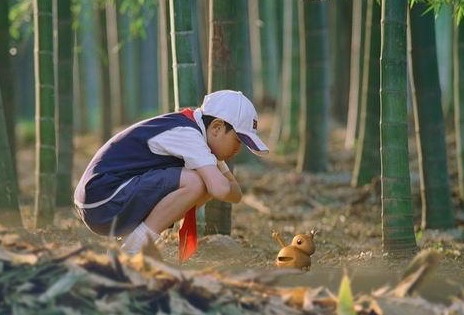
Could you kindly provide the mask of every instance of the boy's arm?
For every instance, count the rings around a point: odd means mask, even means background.
[[[223,201],[235,203],[240,202],[242,195],[241,189],[236,179],[227,166],[224,161],[219,161],[217,166],[210,165],[202,167],[197,169],[205,184],[208,192],[213,198]]]

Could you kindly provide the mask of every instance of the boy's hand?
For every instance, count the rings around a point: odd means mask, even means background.
[[[222,161],[218,161],[217,166],[219,170],[220,170],[222,174],[224,174],[228,172],[230,172],[230,170],[227,164],[225,163],[227,162]]]
[[[232,172],[230,170],[227,164],[223,161],[218,161],[217,166],[219,170],[222,174],[225,177],[231,182],[236,182],[236,179]]]
[[[229,202],[236,203],[241,200],[242,194],[240,187],[237,181],[226,165],[227,169],[223,165],[219,166],[219,164],[226,163],[222,162],[215,166],[214,165],[210,165],[199,168],[197,170],[204,182],[206,186],[208,192],[211,197],[219,200]]]

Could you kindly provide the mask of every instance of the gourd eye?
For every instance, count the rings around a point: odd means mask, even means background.
[[[303,241],[302,239],[298,239],[297,242],[298,245],[301,245]]]

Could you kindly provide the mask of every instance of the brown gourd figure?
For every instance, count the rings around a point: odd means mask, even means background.
[[[315,251],[315,245],[313,240],[314,236],[317,232],[316,230],[312,230],[309,234],[299,234],[294,237],[290,245],[285,245],[283,241],[279,232],[273,231],[272,236],[279,244],[282,247],[278,254],[275,262],[278,267],[295,268],[309,271],[311,264],[311,256]]]

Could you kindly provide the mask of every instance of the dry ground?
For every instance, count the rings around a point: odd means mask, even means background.
[[[263,271],[275,270],[274,261],[280,246],[270,237],[273,230],[280,231],[287,243],[297,233],[308,232],[315,227],[318,231],[315,240],[317,248],[311,270],[306,273],[280,278],[277,284],[287,286],[322,286],[336,291],[345,272],[351,277],[354,292],[370,292],[379,287],[396,284],[410,259],[391,259],[383,255],[381,243],[381,209],[378,188],[375,184],[357,188],[350,187],[353,153],[343,147],[344,129],[334,128],[331,137],[329,170],[323,174],[299,174],[294,171],[294,155],[273,155],[249,164],[237,164],[235,170],[236,176],[242,184],[245,197],[242,203],[233,206],[232,232],[231,236],[215,235],[200,238],[200,250],[191,260],[179,267],[185,270],[211,269],[228,273],[242,272],[246,270]],[[458,229],[450,231],[427,231],[416,233],[419,249],[436,249],[442,257],[437,269],[424,283],[418,293],[432,301],[449,304],[451,297],[461,294],[464,277],[463,221],[459,221]],[[91,233],[78,221],[70,207],[57,209],[54,227],[37,231],[29,229],[28,241],[56,252],[65,252],[82,245],[99,253],[105,253],[114,241]],[[34,151],[32,147],[25,147],[19,154],[19,165],[23,213],[27,224],[33,198]],[[96,149],[98,144],[93,136],[76,139],[75,172],[77,178]],[[158,247],[165,262],[177,266],[177,225],[172,230],[166,231],[158,243]],[[414,206],[416,213],[420,209],[417,176],[412,175],[412,185]],[[463,213],[458,202],[454,202],[460,218]],[[15,236],[10,240],[3,238],[1,243],[15,242]],[[412,157],[412,170],[414,171],[414,158]]]

